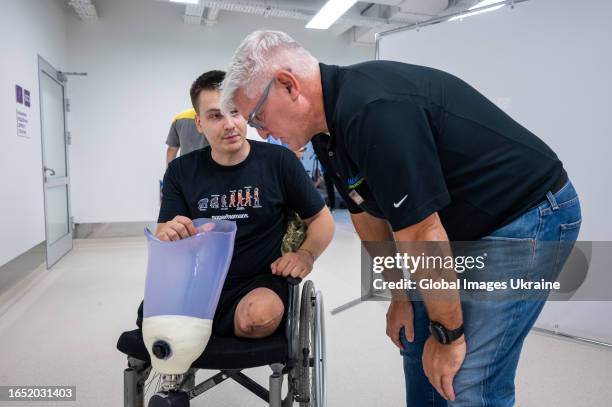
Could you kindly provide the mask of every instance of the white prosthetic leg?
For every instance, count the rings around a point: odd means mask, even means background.
[[[156,239],[148,229],[144,230],[148,240],[148,263],[142,325],[143,339],[151,358],[152,367],[162,375],[161,393],[152,398],[149,406],[183,406],[186,394],[171,394],[176,393],[184,375],[204,350],[212,333],[212,321],[232,257],[236,228],[236,223],[228,221],[203,219],[197,219],[193,221],[199,233],[182,240],[167,242]],[[171,399],[176,400],[176,404],[169,404]]]

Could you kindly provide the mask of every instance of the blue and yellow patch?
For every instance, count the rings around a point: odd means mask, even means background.
[[[360,174],[355,175],[357,176],[351,177],[347,180],[347,185],[349,189],[354,189],[356,188],[363,183],[364,179]]]

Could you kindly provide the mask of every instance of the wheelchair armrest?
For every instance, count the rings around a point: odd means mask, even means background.
[[[289,359],[295,359],[297,356],[298,345],[299,311],[299,298],[300,290],[299,285],[303,279],[300,278],[287,277],[287,281],[289,286],[287,316],[285,329],[286,329],[285,335],[287,340],[288,346]]]

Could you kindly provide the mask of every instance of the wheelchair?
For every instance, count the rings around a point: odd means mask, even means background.
[[[324,315],[322,293],[314,287],[313,281],[306,281],[303,285],[300,298],[300,279],[288,278],[289,294],[284,329],[280,328],[270,337],[259,339],[211,336],[205,350],[184,375],[158,375],[159,391],[148,401],[148,407],[186,407],[190,405],[190,400],[228,379],[232,379],[265,401],[271,407],[288,407],[298,403],[300,407],[326,407],[326,397]],[[127,355],[128,366],[124,371],[124,407],[144,407],[145,396],[155,377],[147,382],[152,370],[149,355],[144,343],[141,329],[122,333],[117,344],[117,349]],[[269,390],[242,373],[243,369],[265,366],[270,366],[272,373],[269,378]],[[216,374],[196,385],[195,374],[198,369],[219,370]],[[287,394],[282,397],[282,382],[287,375]]]

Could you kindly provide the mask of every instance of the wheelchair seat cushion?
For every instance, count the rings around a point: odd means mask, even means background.
[[[228,369],[243,369],[268,365],[274,363],[283,363],[287,361],[288,353],[287,341],[283,329],[279,329],[275,334],[269,337],[260,339],[247,339],[235,337],[224,337],[212,335],[205,350],[192,365],[192,368],[223,370]],[[127,355],[145,361],[150,361],[150,357],[143,340],[141,329],[124,332],[120,337],[117,343],[117,349]]]

